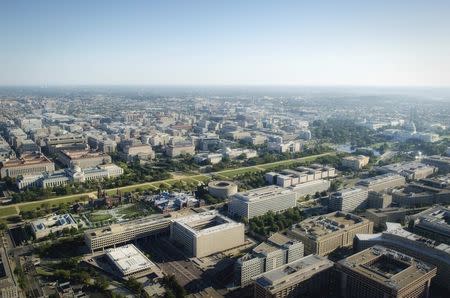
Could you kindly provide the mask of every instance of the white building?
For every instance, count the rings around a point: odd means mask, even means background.
[[[330,211],[343,211],[348,212],[353,211],[359,209],[363,209],[367,208],[368,204],[368,190],[363,188],[348,188],[331,194],[329,200],[329,207]]]
[[[35,220],[30,223],[33,233],[37,239],[43,238],[49,235],[50,233],[55,234],[61,231],[66,228],[70,229],[73,228],[77,229],[78,227],[77,223],[73,217],[69,214],[64,214],[60,215],[52,215],[39,219]]]
[[[244,244],[244,225],[219,214],[216,210],[197,214],[173,220],[170,227],[170,237],[176,242],[180,244],[193,256],[200,258],[240,246]]]
[[[274,185],[259,188],[236,194],[231,197],[228,208],[228,214],[231,216],[237,216],[249,219],[258,216],[263,215],[269,211],[277,212],[281,212],[296,206],[297,200],[296,193],[291,190],[282,188]]]

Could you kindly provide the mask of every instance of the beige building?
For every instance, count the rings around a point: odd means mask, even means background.
[[[189,216],[173,220],[170,226],[170,237],[176,242],[182,245],[191,255],[199,258],[210,255],[240,246],[244,244],[244,225],[219,214],[217,211],[210,211]]]
[[[313,297],[315,296],[322,297],[329,296],[333,289],[334,273],[333,267],[334,263],[326,258],[315,255],[309,255],[307,256],[262,274],[255,278],[255,284],[254,297],[259,298],[303,297],[304,296]]]
[[[408,210],[403,208],[390,207],[392,208],[374,209],[367,209],[365,213],[365,216],[374,223],[374,227],[384,227],[386,226],[386,222],[398,222],[404,220]]]
[[[405,177],[398,174],[388,173],[386,174],[380,175],[361,180],[357,182],[357,185],[366,187],[370,191],[375,191],[379,192],[389,188],[395,188],[404,186],[406,183]]]
[[[2,162],[0,170],[0,178],[10,177],[14,178],[19,176],[30,175],[39,175],[45,172],[55,172],[55,164],[42,154],[28,154],[30,155],[25,155],[18,159],[9,160]]]
[[[354,170],[359,170],[361,169],[369,163],[369,157],[363,155],[359,155],[357,156],[352,156],[344,157],[342,160],[342,166]]]
[[[362,251],[336,263],[336,269],[340,275],[341,297],[358,297],[362,298],[383,297],[385,298],[404,297],[412,298],[417,297],[428,297],[431,280],[436,274],[437,270],[435,266],[414,258],[401,252],[377,245]]]
[[[368,220],[350,213],[340,212],[339,211],[323,215],[309,218],[292,227],[287,233],[289,237],[302,241],[305,247],[305,254],[316,254],[322,256],[328,255],[336,249],[342,247],[349,247],[353,245],[353,239],[356,234],[362,233],[371,234],[373,231],[373,223]]]
[[[119,244],[124,244],[128,242],[154,235],[168,233],[171,220],[160,215],[157,216],[152,216],[130,221],[114,224],[108,227],[86,230],[84,233],[84,239],[85,243],[91,251],[102,250],[108,247],[114,247]]]
[[[87,168],[92,168],[98,166],[102,164],[108,164],[112,162],[111,157],[107,154],[100,152],[94,152],[87,150],[61,150],[58,154],[58,160],[67,167],[78,166],[82,169]]]

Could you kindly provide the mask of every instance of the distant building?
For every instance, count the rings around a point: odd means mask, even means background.
[[[268,145],[268,149],[275,152],[282,153],[296,153],[301,152],[302,148],[302,144],[301,141],[289,141],[287,142],[269,142]]]
[[[265,174],[265,180],[270,184],[275,184],[282,187],[294,186],[300,184],[317,180],[322,179],[332,178],[336,176],[336,170],[332,167],[325,166],[317,164],[313,164],[308,167],[298,167],[295,169],[286,169],[279,172],[269,172]]]
[[[391,173],[398,174],[403,176],[409,180],[417,180],[425,178],[432,175],[438,171],[436,167],[422,163],[418,162],[402,162],[404,163],[399,163],[378,167],[376,169],[378,172],[383,174],[387,173]]]
[[[378,192],[390,188],[395,188],[404,186],[406,182],[405,177],[398,174],[390,173],[385,174],[372,177],[364,179],[357,182],[356,185],[361,186],[367,187],[368,191],[376,191]]]
[[[250,219],[256,216],[263,215],[269,211],[275,212],[281,212],[296,206],[297,202],[296,195],[293,191],[272,185],[247,191],[245,192],[238,193],[232,196],[228,208],[228,214],[231,216],[237,216],[244,218]]]
[[[208,183],[208,192],[214,197],[224,199],[228,198],[237,193],[238,189],[237,185],[233,182],[229,181],[212,181]]]
[[[336,268],[340,275],[340,287],[342,297],[359,297],[363,298],[382,297],[428,297],[431,279],[436,275],[436,267],[421,260],[412,257],[401,252],[377,245],[362,251],[336,263]]]
[[[440,172],[445,173],[450,173],[450,157],[448,156],[443,156],[436,155],[432,156],[426,157],[422,159],[423,162],[436,167],[438,168]]]
[[[347,188],[331,194],[329,198],[329,207],[328,205],[330,211],[344,211],[348,212],[356,210],[366,209],[368,205],[368,193],[367,189],[363,188]]]
[[[46,172],[50,172],[50,173],[55,171],[55,164],[42,154],[30,154],[22,156],[18,159],[14,159],[5,161],[1,163],[0,172],[0,178],[10,177],[13,178],[24,175],[38,175]]]
[[[209,163],[213,165],[221,162],[223,158],[222,154],[216,153],[200,153],[194,156],[194,161],[199,164]]]
[[[69,214],[64,214],[60,215],[52,215],[39,219],[35,220],[30,223],[32,231],[36,239],[44,238],[50,234],[55,234],[62,231],[64,229],[78,229],[77,223],[73,217]]]
[[[342,160],[342,166],[354,170],[360,170],[369,163],[370,158],[366,156],[362,155],[357,155],[359,156],[352,156],[344,157]]]
[[[252,278],[267,271],[274,269],[303,257],[304,251],[304,247],[302,243],[296,240],[287,237],[279,233],[276,233],[269,237],[267,241],[262,243],[257,246],[249,253],[238,259],[235,264],[235,281],[243,287],[246,286],[252,282]]]
[[[254,298],[302,297],[306,295],[312,297],[324,297],[333,292],[334,284],[334,263],[326,258],[315,255],[309,255],[302,258],[279,267],[270,271],[266,272],[255,278],[255,283]]]
[[[438,205],[424,211],[409,217],[409,227],[413,229],[414,232],[423,236],[434,240],[440,242],[450,245],[450,209],[443,206]]]
[[[64,165],[69,168],[73,166],[78,166],[82,169],[87,168],[92,168],[104,164],[109,164],[113,161],[110,156],[104,153],[100,152],[95,152],[88,150],[62,150],[58,152],[58,160]]]
[[[191,140],[176,140],[178,141],[171,140],[167,146],[166,147],[166,155],[170,157],[177,157],[183,154],[186,154],[195,155],[195,147],[192,142]]]
[[[192,256],[200,258],[240,246],[244,244],[244,225],[221,215],[215,211],[211,211],[197,214],[173,220],[170,227],[170,238],[181,245]]]
[[[322,256],[328,255],[336,249],[342,247],[347,247],[352,246],[354,236],[359,233],[366,233],[371,234],[373,230],[373,223],[368,220],[350,213],[338,212],[334,212],[328,214],[309,218],[291,227],[287,232],[288,236],[301,241],[305,247],[305,254],[316,254]]]

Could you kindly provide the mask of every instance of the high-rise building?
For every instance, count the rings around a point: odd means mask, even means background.
[[[394,223],[386,223],[386,231],[376,234],[360,234],[356,235],[354,243],[354,249],[360,251],[375,245],[381,245],[404,253],[434,265],[437,267],[437,275],[432,281],[450,291],[450,284],[447,279],[450,275],[450,246],[446,244],[437,242],[429,238],[426,238],[404,230],[400,224]]]
[[[264,272],[269,271],[287,263],[289,263],[303,257],[304,251],[304,247],[302,243],[296,240],[287,237],[279,233],[275,233],[269,237],[267,241],[262,243],[256,247],[249,253],[238,259],[235,264],[235,281],[242,286],[246,286],[252,282],[252,278]]]
[[[209,211],[173,220],[170,227],[170,235],[171,239],[180,244],[187,250],[190,255],[197,257],[202,257],[206,256],[240,246],[244,244],[244,225],[219,214],[217,211]]]
[[[330,295],[335,287],[334,284],[334,263],[326,258],[315,255],[309,255],[302,258],[284,265],[255,277],[255,284],[254,297],[259,298],[303,297],[305,295],[312,297],[316,296],[321,297],[326,297],[323,295]]]
[[[336,269],[339,273],[340,288],[341,296],[346,297],[370,298],[375,297],[395,298],[406,297],[410,298],[419,297],[428,297],[431,279],[436,275],[437,270],[435,266],[419,260],[401,252],[377,245],[362,251],[344,259],[336,263]]]
[[[359,188],[347,188],[331,194],[329,198],[329,207],[328,205],[330,211],[341,211],[350,212],[356,210],[366,209],[368,206],[368,190],[364,188]]]
[[[232,196],[228,208],[228,214],[231,216],[238,216],[238,217],[250,219],[254,217],[263,215],[269,211],[277,212],[281,212],[296,206],[297,201],[295,192],[294,191],[273,185],[255,189],[244,192],[238,193]]]
[[[373,229],[373,223],[368,220],[350,213],[340,212],[334,212],[328,214],[309,218],[295,225],[287,231],[288,236],[301,241],[304,245],[306,254],[316,254],[322,256],[326,255],[341,247],[347,247],[352,246],[354,235],[361,233],[372,233]]]

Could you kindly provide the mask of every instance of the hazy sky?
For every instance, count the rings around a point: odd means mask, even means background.
[[[271,1],[168,0],[128,1],[0,0],[0,85],[120,84],[169,85],[279,85],[450,85],[450,0],[435,1],[395,0]]]

